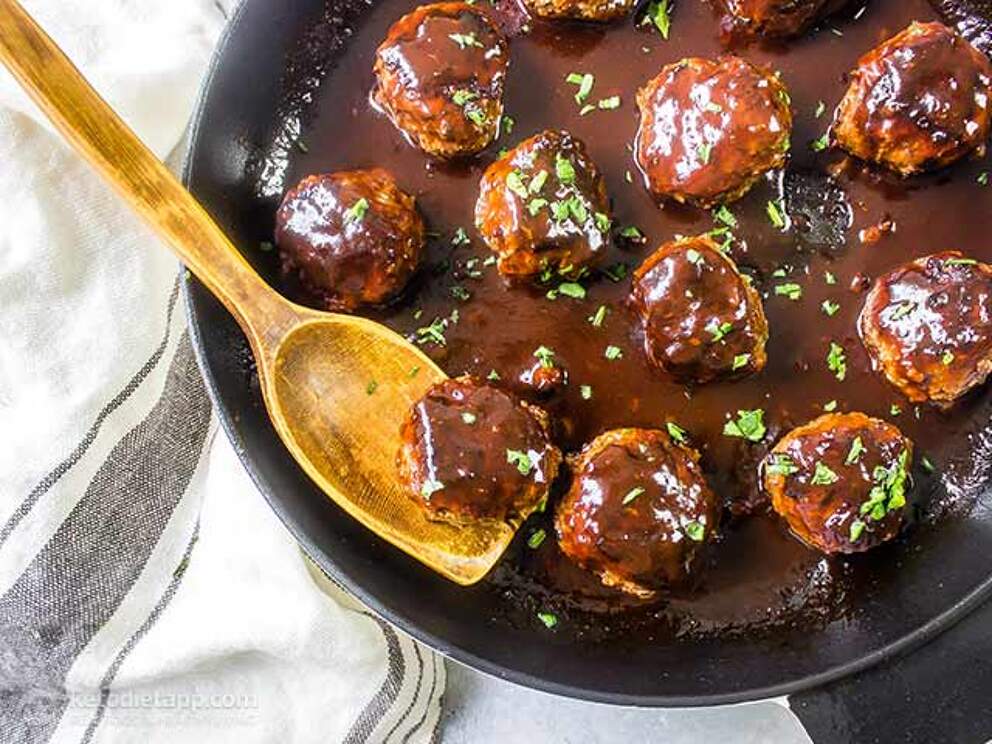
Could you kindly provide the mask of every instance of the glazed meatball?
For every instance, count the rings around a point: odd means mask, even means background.
[[[636,158],[649,189],[656,195],[706,208],[741,198],[763,174],[784,164],[788,153],[792,120],[788,93],[778,78],[737,57],[729,56],[716,61],[691,57],[669,65],[637,93],[640,121],[637,137]]]
[[[309,176],[287,193],[277,213],[275,235],[284,269],[298,274],[303,285],[331,311],[352,311],[360,306],[383,304],[399,294],[418,268],[424,249],[424,224],[415,207],[414,198],[401,191],[388,171],[373,169]]]
[[[860,317],[860,332],[874,368],[881,371],[889,381],[914,402],[931,401],[945,408],[985,380],[992,368],[992,266],[967,258],[955,250],[920,258],[895,268],[877,279],[868,295]]]
[[[573,484],[556,511],[556,524],[561,550],[577,564],[597,574],[604,584],[642,597],[650,596],[658,589],[684,584],[692,569],[699,548],[713,537],[719,514],[719,503],[702,475],[697,451],[674,443],[664,431],[644,429],[618,429],[604,433],[587,445],[573,461]]]
[[[894,425],[859,413],[826,414],[790,432],[775,446],[763,465],[763,482],[776,512],[785,519],[794,535],[809,545],[825,553],[851,553],[864,551],[896,536],[904,522],[913,445]]]
[[[772,37],[790,37],[799,35],[808,29],[818,20],[838,10],[846,4],[847,0],[722,0],[726,14],[723,21],[723,28],[731,34]]]
[[[632,10],[635,4],[635,0],[524,0],[524,4],[532,14],[539,17],[552,19],[565,18],[592,21],[608,21],[628,15]]]
[[[610,208],[604,180],[582,142],[565,131],[545,131],[522,142],[490,166],[484,173],[475,210],[476,225],[486,243],[498,256],[498,269],[503,276],[518,277],[534,275],[549,267],[556,268],[563,274],[574,273],[597,264],[610,242]]]
[[[631,301],[643,324],[645,351],[654,365],[679,380],[703,383],[719,378],[742,375],[761,370],[765,366],[768,326],[760,296],[730,258],[723,253],[710,237],[701,236],[669,242],[658,249],[633,273]]]
[[[940,23],[913,23],[908,28],[862,57],[851,76],[850,85],[836,112],[831,135],[839,146],[860,159],[880,164],[904,176],[915,174],[947,165],[970,153],[983,153],[990,126],[989,100],[992,63],[968,42]]]
[[[551,442],[549,419],[543,410],[525,403],[511,394],[472,377],[462,377],[444,381],[432,387],[413,408],[401,431],[403,443],[399,456],[400,477],[430,519],[458,524],[476,521],[504,521],[524,518],[544,502],[561,463],[561,453]]]
[[[484,12],[466,3],[452,2],[421,6],[395,23],[376,52],[373,100],[411,142],[429,154],[442,158],[471,155],[481,151],[497,138],[502,117],[504,83],[508,60],[506,39]]]

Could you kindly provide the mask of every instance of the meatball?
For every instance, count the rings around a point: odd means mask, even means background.
[[[794,535],[811,546],[825,553],[851,553],[864,551],[896,536],[904,522],[910,479],[913,445],[894,425],[859,413],[825,414],[805,425],[793,430],[777,443],[763,465],[763,482],[776,512],[785,519]]]
[[[914,402],[932,401],[945,408],[985,380],[992,368],[992,267],[953,250],[920,258],[895,268],[877,279],[868,295],[860,317],[860,332],[874,368],[882,371],[888,381]]]
[[[679,380],[703,383],[714,379],[760,371],[766,363],[765,347],[768,336],[768,326],[759,294],[711,238],[705,235],[670,242],[660,247],[634,271],[630,301],[643,323],[645,352],[654,365]]]
[[[403,443],[398,459],[401,480],[406,484],[412,497],[421,505],[430,519],[458,524],[474,521],[506,521],[524,518],[543,504],[561,463],[561,452],[550,442],[550,425],[546,412],[472,376],[442,381],[433,386],[413,408],[401,431]]]
[[[506,39],[484,12],[466,3],[451,2],[421,6],[395,23],[378,49],[374,67],[376,82],[372,95],[373,100],[411,142],[429,154],[442,158],[471,155],[483,150],[497,138],[502,117],[504,84],[508,60]]]
[[[792,120],[788,93],[777,76],[766,72],[737,57],[729,56],[716,61],[691,57],[669,65],[637,93],[640,120],[636,146],[636,158],[648,188],[656,195],[707,208],[719,203],[733,201],[744,195],[763,174],[784,164],[788,153]]]
[[[635,4],[635,0],[524,0],[524,5],[535,16],[551,19],[565,18],[592,21],[610,21],[630,14]]]
[[[841,148],[861,159],[880,164],[904,176],[915,174],[947,165],[972,152],[983,153],[990,126],[989,100],[992,63],[968,42],[940,23],[913,23],[908,28],[862,57],[851,75],[850,85],[836,112],[831,136]]]
[[[799,35],[808,29],[818,20],[838,10],[846,4],[847,0],[721,0],[726,12],[722,26],[732,34],[738,34],[771,37],[791,37]]]
[[[382,168],[309,176],[287,193],[277,213],[275,237],[285,271],[298,273],[303,285],[330,310],[352,311],[362,305],[383,304],[399,294],[418,268],[424,249],[424,224],[414,205],[414,198],[400,190],[392,176]]]
[[[476,225],[486,243],[498,256],[498,269],[504,276],[519,277],[534,275],[547,268],[555,268],[562,274],[573,274],[597,264],[610,243],[610,210],[604,178],[588,155],[584,144],[568,132],[548,130],[525,140],[491,165],[484,173],[475,210]]]
[[[682,585],[691,573],[699,548],[713,537],[719,514],[719,502],[708,486],[699,465],[699,454],[689,447],[675,444],[664,431],[628,428],[608,431],[587,444],[571,463],[574,474],[572,485],[556,511],[556,526],[562,551],[577,564],[597,574],[603,583],[642,597],[651,596],[657,589]]]

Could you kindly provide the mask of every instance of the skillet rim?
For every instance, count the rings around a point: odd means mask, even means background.
[[[347,572],[313,541],[303,527],[295,522],[283,507],[281,498],[266,488],[250,454],[238,441],[233,413],[221,404],[218,381],[207,359],[194,290],[206,291],[202,283],[183,267],[180,277],[187,326],[195,358],[222,429],[252,481],[307,557],[335,582],[344,588],[378,616],[445,657],[493,677],[535,690],[567,698],[617,706],[664,708],[708,707],[761,701],[815,690],[837,680],[853,676],[904,653],[908,653],[936,638],[992,598],[992,575],[947,609],[901,637],[867,654],[790,681],[722,693],[686,695],[641,695],[605,691],[587,686],[556,682],[492,661],[421,628],[403,612],[390,610],[369,590],[364,587],[360,577]],[[215,47],[198,91],[190,121],[181,172],[182,184],[189,188],[206,110],[221,63],[228,58],[228,49],[251,0],[240,0],[228,19]]]

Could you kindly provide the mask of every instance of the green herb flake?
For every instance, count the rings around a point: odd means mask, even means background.
[[[954,362],[955,356],[953,352],[947,349],[943,354],[941,358],[941,362],[944,366],[948,366]]]
[[[374,394],[378,387],[378,382],[372,379],[368,384],[366,388],[366,394],[370,396]]]
[[[725,436],[741,438],[754,442],[760,442],[764,437],[767,431],[763,420],[764,416],[763,408],[753,410],[738,410],[736,419],[726,422],[723,432]]]
[[[484,45],[477,39],[474,32],[466,34],[455,33],[449,34],[449,38],[457,44],[461,50],[473,47],[483,48]]]
[[[889,411],[890,415],[895,416],[899,416],[902,412],[901,407],[897,404],[892,404]]]
[[[987,171],[983,171],[976,177],[976,181],[980,186],[984,187],[989,184],[989,174]]]
[[[364,218],[370,206],[368,200],[364,197],[359,199],[350,207],[344,212],[344,219],[346,223],[360,223]]]
[[[466,425],[473,425],[477,422],[477,417],[474,413],[466,411],[461,413],[461,418]]]
[[[822,311],[829,317],[833,317],[838,312],[840,308],[839,304],[828,299],[825,299],[821,305]]]
[[[468,301],[472,298],[471,292],[461,285],[454,285],[450,287],[450,292],[453,297],[461,301]]]
[[[837,281],[836,277],[833,273],[829,271],[824,271],[824,280],[827,285],[836,285]]]
[[[817,462],[815,466],[814,474],[810,482],[813,485],[831,485],[835,483],[839,480],[839,476],[832,470],[821,462]]]
[[[594,76],[589,73],[573,73],[566,76],[566,81],[571,84],[579,86],[574,96],[576,103],[582,105],[587,99],[592,90],[595,80]]]
[[[703,256],[696,250],[691,248],[686,251],[686,257],[689,262],[697,266],[703,264],[704,262]]]
[[[628,271],[628,267],[623,261],[606,268],[602,272],[612,281],[615,283],[620,283],[627,275]]]
[[[621,105],[621,97],[619,95],[601,99],[597,103],[597,107],[602,110],[613,110],[619,108]]]
[[[624,497],[622,501],[622,505],[627,505],[631,503],[644,493],[645,493],[645,488],[638,486],[630,490]]]
[[[540,528],[532,532],[527,541],[528,548],[537,549],[546,540],[546,531]]]
[[[784,229],[786,226],[786,220],[783,207],[779,201],[768,201],[766,207],[766,212],[773,226],[777,229]]]
[[[751,353],[745,353],[734,356],[732,367],[732,372],[746,367],[749,363],[751,358]]]
[[[961,257],[957,258],[951,258],[946,260],[944,264],[954,266],[975,265],[978,263],[976,259],[972,258],[966,258]]]
[[[768,474],[786,477],[795,474],[799,469],[789,455],[777,453],[774,453],[766,462],[765,470]]]
[[[464,106],[471,101],[478,99],[478,94],[468,90],[462,89],[458,89],[452,95],[452,101],[459,106]]]
[[[822,136],[814,140],[810,144],[810,148],[812,151],[817,153],[825,151],[829,146],[829,133],[824,133]]]
[[[671,439],[678,444],[683,445],[687,443],[687,433],[685,429],[673,422],[666,422],[666,429]]]
[[[580,394],[583,400],[588,400],[592,399],[593,395],[593,391],[591,386],[587,385],[580,385]]]
[[[889,319],[893,321],[897,321],[906,317],[912,313],[916,307],[916,303],[911,301],[904,301],[899,303],[894,310],[889,315]]]
[[[263,252],[271,252],[274,248],[274,243],[267,241],[262,241],[259,245],[259,249]]]
[[[725,338],[733,329],[733,324],[729,322],[718,322],[716,318],[713,318],[708,324],[705,329],[712,335],[711,341],[714,343],[722,342]]]
[[[498,372],[493,368],[488,374],[486,379],[490,381],[499,381],[501,378]]]
[[[863,533],[866,527],[866,523],[859,519],[855,519],[850,526],[849,538],[851,543],[857,542]]]
[[[533,352],[533,356],[538,359],[541,367],[548,368],[553,368],[555,365],[555,352],[551,349],[542,345]]]
[[[638,227],[634,226],[626,226],[620,232],[620,236],[626,239],[639,241],[644,239],[644,235]]]
[[[506,177],[506,183],[508,188],[516,195],[523,199],[527,199],[529,195],[520,172],[516,170],[511,170]]]
[[[836,410],[838,406],[838,402],[836,400],[832,400],[823,405],[823,411],[828,412],[832,412]]]
[[[533,176],[528,186],[528,190],[530,194],[538,194],[543,188],[549,177],[549,172],[543,169]]]
[[[569,185],[575,182],[576,177],[576,173],[572,162],[567,158],[558,153],[556,153],[555,167],[557,178],[562,184]]]
[[[846,355],[843,347],[834,342],[831,342],[828,354],[826,360],[828,369],[833,373],[838,381],[844,381],[847,373],[847,368]]]
[[[853,441],[845,460],[845,465],[853,465],[857,463],[865,450],[861,437],[857,436]]]
[[[921,465],[927,473],[933,473],[936,469],[934,465],[928,457],[924,456],[921,459]]]
[[[721,205],[713,214],[714,219],[732,229],[736,228],[738,224],[737,218],[735,216],[726,205]]]
[[[512,117],[508,115],[504,115],[501,120],[501,124],[503,132],[507,135],[511,135],[515,125],[515,121]]]
[[[697,521],[691,521],[684,525],[683,530],[688,538],[695,542],[702,542],[705,537],[705,525]]]
[[[610,345],[606,347],[604,353],[604,357],[610,361],[614,361],[622,358],[623,352],[618,346]]]
[[[653,25],[665,41],[669,39],[671,25],[669,0],[653,0],[649,4],[641,25]]]
[[[529,200],[527,206],[528,211],[531,216],[537,216],[541,210],[548,205],[548,200],[540,197]]]
[[[455,232],[450,243],[457,246],[470,244],[471,241],[466,231],[463,227],[458,227]]]
[[[429,499],[433,493],[444,489],[444,484],[437,480],[429,479],[423,483],[420,492],[425,499]]]
[[[525,477],[529,474],[534,465],[528,453],[516,450],[506,449],[507,462],[512,465],[516,466],[519,473]]]
[[[548,612],[538,612],[537,615],[538,619],[549,629],[553,629],[558,623],[558,617],[554,613]]]
[[[802,296],[802,288],[799,284],[793,283],[784,283],[786,284],[777,285],[774,290],[776,295],[788,297],[787,298],[792,301],[798,301]]]
[[[708,143],[703,143],[697,149],[697,157],[700,162],[705,165],[709,164],[712,151],[712,145]]]
[[[600,305],[594,314],[588,318],[588,322],[595,327],[601,327],[609,310],[606,305]]]
[[[814,118],[820,118],[826,110],[826,105],[824,101],[820,100],[817,104],[814,114]]]

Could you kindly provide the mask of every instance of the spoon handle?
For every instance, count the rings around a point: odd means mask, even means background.
[[[167,242],[186,265],[230,311],[255,344],[260,338],[252,329],[253,318],[263,333],[270,332],[293,316],[293,307],[267,286],[199,204],[88,83],[62,51],[15,0],[0,0],[0,59],[66,139],[108,181],[146,222]]]

